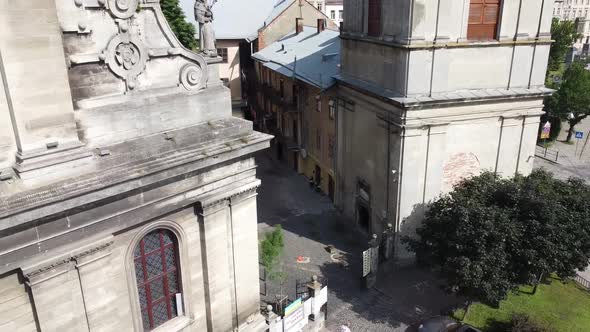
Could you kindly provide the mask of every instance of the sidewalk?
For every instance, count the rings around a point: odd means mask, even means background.
[[[534,168],[544,168],[553,173],[558,178],[565,180],[571,177],[578,177],[590,182],[590,118],[587,118],[577,125],[574,130],[584,132],[584,138],[580,140],[573,138],[574,144],[568,144],[564,142],[567,136],[568,124],[564,122],[562,125],[562,130],[556,142],[549,148],[559,151],[559,158],[557,164],[548,161],[538,157],[535,158]],[[584,150],[584,145],[588,139],[587,145]]]

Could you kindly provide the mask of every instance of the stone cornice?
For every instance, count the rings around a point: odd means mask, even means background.
[[[253,132],[249,135],[219,142],[215,146],[208,145],[172,150],[170,154],[148,159],[145,163],[139,162],[134,165],[129,163],[119,166],[114,166],[104,171],[75,179],[70,179],[61,183],[49,186],[40,190],[34,190],[14,195],[0,198],[0,225],[2,229],[10,228],[28,221],[48,216],[42,212],[43,206],[55,203],[66,202],[70,198],[94,193],[108,187],[111,195],[115,194],[113,186],[122,185],[129,188],[133,187],[137,188],[148,185],[160,178],[168,179],[172,176],[170,172],[183,172],[183,169],[188,167],[197,169],[221,162],[221,157],[234,159],[236,155],[242,155],[252,153],[265,147],[272,136],[256,132]],[[48,207],[49,216],[55,211],[63,212],[67,210],[67,206],[57,209]],[[27,212],[33,213],[37,218],[23,216],[15,217],[15,215]],[[88,198],[83,200],[93,200],[89,196]]]
[[[449,49],[456,48],[479,48],[498,47],[515,46],[538,45],[551,45],[554,41],[550,39],[536,39],[514,40],[484,41],[472,41],[464,40],[437,42],[439,43],[422,41],[418,43],[402,43],[394,40],[390,41],[379,38],[342,32],[339,38],[346,40],[350,40],[381,45],[408,51],[417,50],[442,49],[443,48]]]
[[[241,185],[239,188],[231,190],[227,190],[210,196],[201,200],[197,203],[198,213],[203,216],[205,216],[216,212],[228,206],[228,205],[236,203],[255,194],[256,190],[260,185],[260,180],[256,180],[256,181]]]
[[[98,253],[107,251],[114,242],[111,240],[96,246],[93,246],[85,250],[72,255],[67,255],[57,260],[47,263],[47,262],[39,265],[33,268],[29,268],[25,271],[24,275],[27,280],[29,285],[32,286],[68,272],[76,267],[84,265],[97,259],[97,256],[86,261],[84,260]],[[98,258],[104,257],[107,255],[101,255]],[[82,260],[85,263],[79,264]]]

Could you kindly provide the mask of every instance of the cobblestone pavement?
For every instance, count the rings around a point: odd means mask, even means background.
[[[310,188],[306,179],[265,154],[257,156],[258,166],[258,176],[263,180],[258,197],[259,233],[260,238],[276,224],[281,224],[284,230],[285,240],[285,253],[282,258],[282,267],[289,277],[283,283],[283,294],[287,294],[291,300],[296,298],[295,286],[296,280],[309,280],[313,274],[327,278],[329,292],[327,329],[335,332],[340,325],[348,323],[352,331],[405,331],[408,325],[428,316],[436,315],[458,300],[441,293],[439,285],[429,274],[414,267],[397,268],[390,264],[383,264],[378,279],[377,287],[371,290],[362,289],[360,280],[361,268],[360,254],[365,247],[367,238],[355,230],[338,215],[328,197],[315,192]],[[273,301],[276,294],[282,293],[279,281],[268,281],[266,295],[262,297],[263,301]],[[333,245],[338,254],[335,258],[325,249],[329,245]],[[297,264],[297,256],[309,257],[309,263]]]
[[[568,144],[564,142],[566,138],[569,126],[565,122],[562,126],[562,130],[556,142],[555,142],[548,148],[559,152],[558,164],[551,162],[539,157],[535,158],[534,168],[544,168],[550,171],[557,177],[562,179],[566,179],[570,177],[578,177],[590,182],[590,138],[586,144],[586,140],[590,134],[590,119],[586,119],[576,126],[576,131],[580,131],[584,133],[584,138],[580,140],[574,139],[575,144]],[[587,146],[584,148],[584,144]]]

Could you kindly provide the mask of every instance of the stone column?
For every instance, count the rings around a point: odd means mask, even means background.
[[[89,331],[86,314],[85,305],[82,294],[78,272],[75,268],[75,264],[73,260],[66,259],[52,264],[29,269],[25,272],[25,276],[32,291],[34,303],[40,327],[42,331],[56,331],[65,332],[70,331],[74,332]]]
[[[230,331],[237,327],[236,318],[236,313],[233,263],[234,265],[233,250],[231,238],[231,218],[228,199],[202,200],[197,208],[198,213],[201,241],[202,265],[205,288],[205,298],[207,318],[207,330],[213,332],[221,332]]]

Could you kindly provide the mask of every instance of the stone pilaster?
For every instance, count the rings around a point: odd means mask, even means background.
[[[132,322],[128,298],[122,294],[127,294],[124,268],[119,264],[114,264],[112,259],[113,239],[109,237],[92,245],[89,249],[73,257],[80,280],[80,285],[84,299],[89,328],[92,331],[132,330]]]
[[[198,212],[201,240],[202,265],[205,288],[205,298],[207,317],[207,330],[213,332],[223,332],[232,330],[236,325],[236,314],[233,267],[234,262],[231,236],[229,200],[223,198],[221,199],[202,201],[197,208]]]
[[[25,276],[32,291],[36,311],[40,327],[42,331],[56,331],[65,332],[70,331],[74,332],[89,331],[84,302],[78,272],[75,268],[75,262],[70,259],[66,259],[49,264],[30,269],[25,272]]]
[[[38,169],[65,162],[69,162],[89,157],[88,153],[77,151],[82,145],[78,137],[63,47],[62,37],[54,0],[20,1],[15,2],[0,0],[0,21],[6,29],[0,27],[0,72],[4,86],[4,94],[10,117],[17,149],[15,170],[23,176],[36,176]],[[32,15],[38,19],[25,19]]]
[[[234,252],[234,258],[236,303],[238,315],[238,320],[239,324],[246,322],[250,316],[258,313],[260,300],[258,258],[259,256],[258,249],[256,187],[247,190],[230,198],[233,246],[240,249]]]

